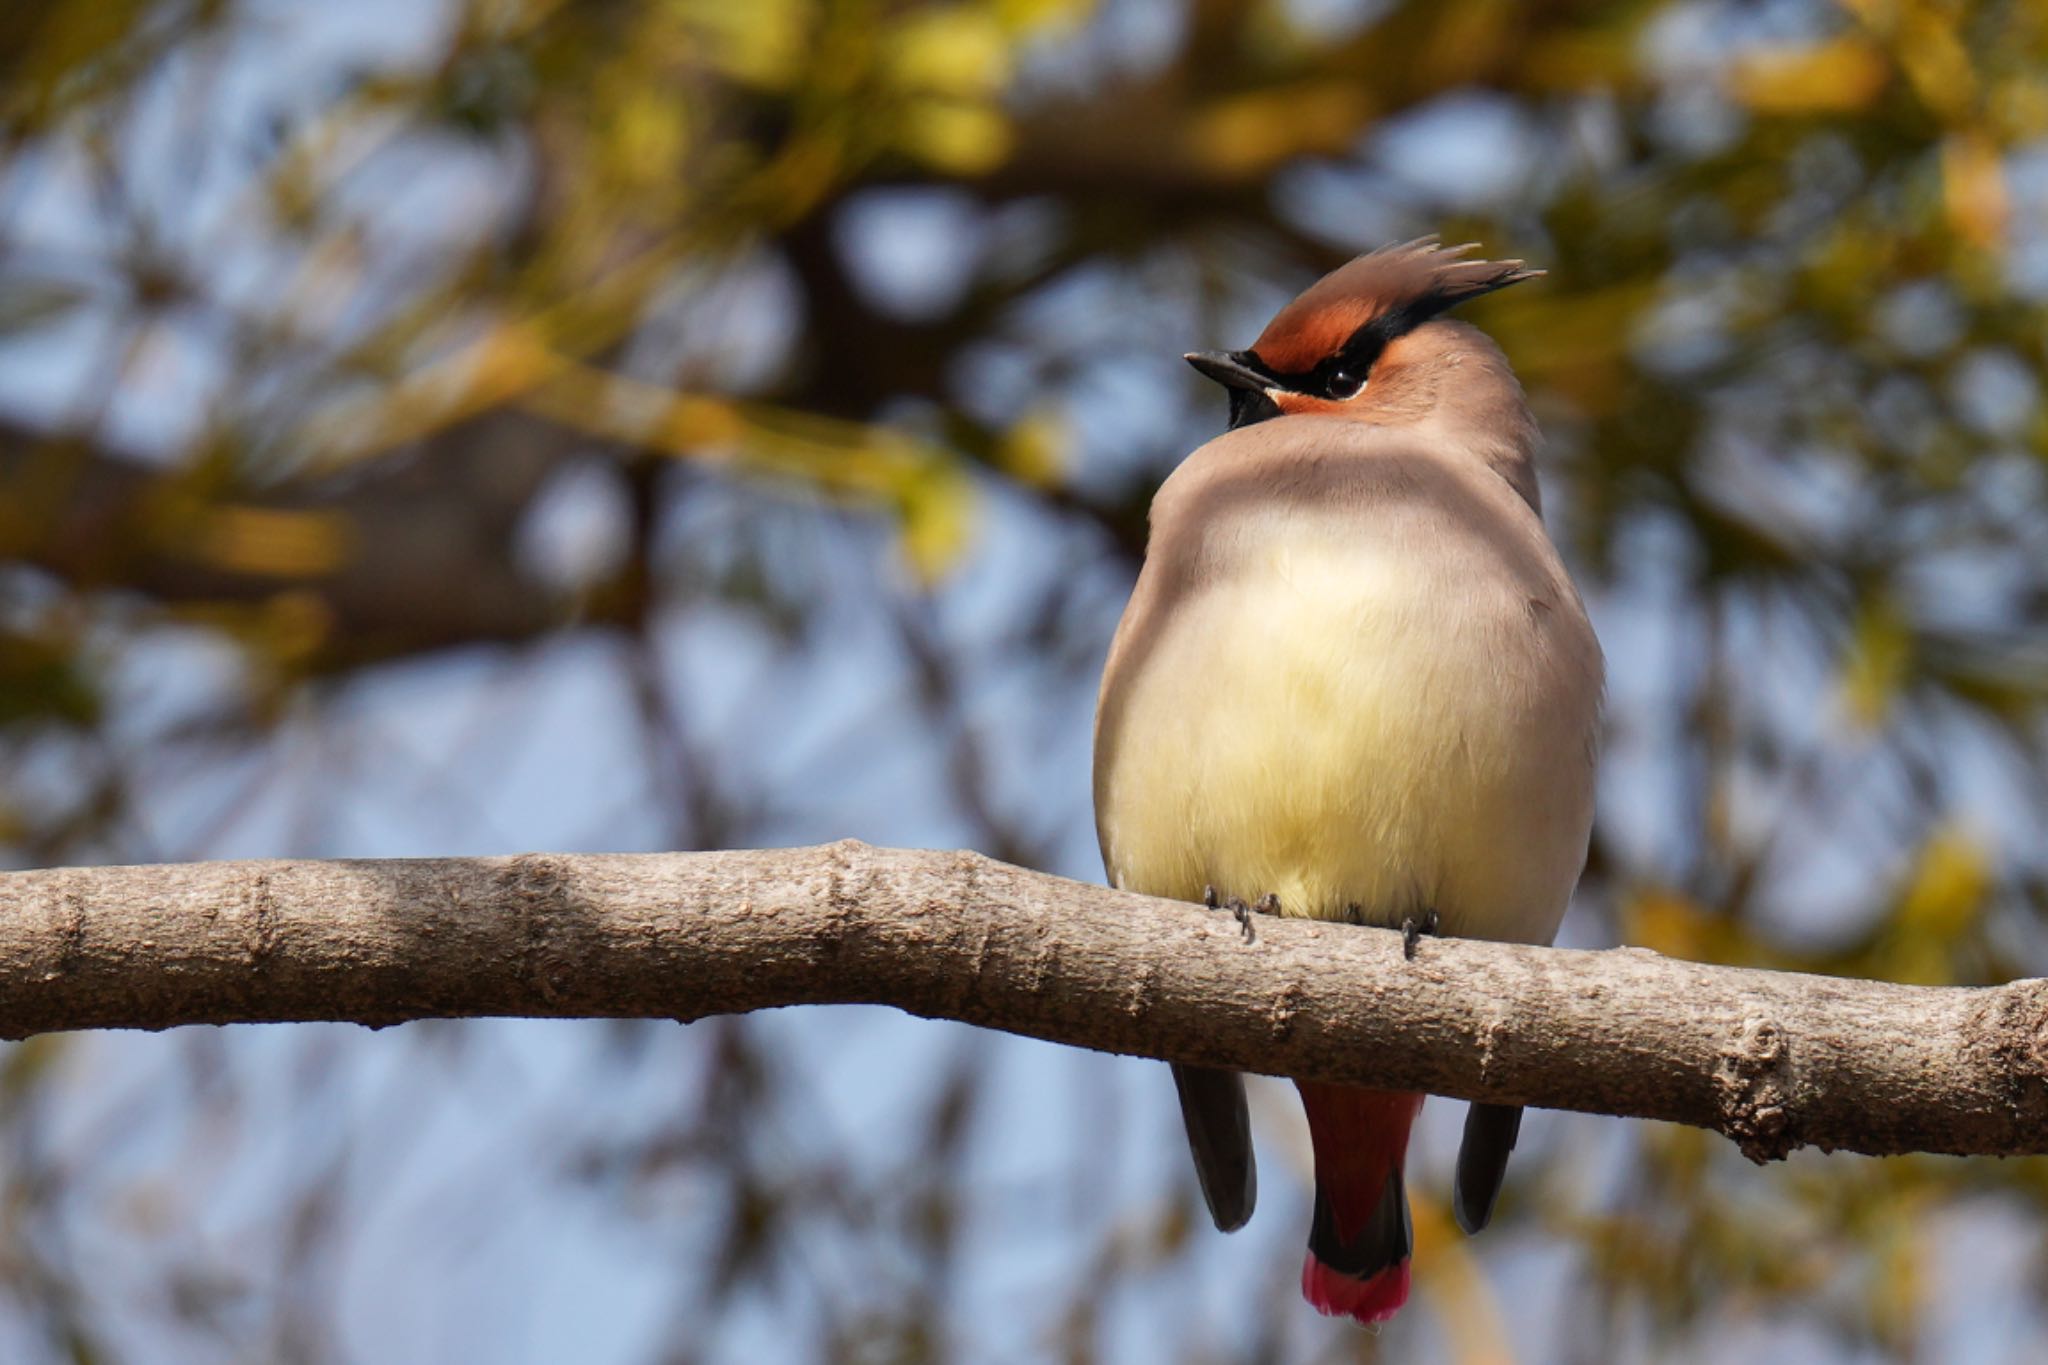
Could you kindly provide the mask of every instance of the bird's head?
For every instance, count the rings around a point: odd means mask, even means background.
[[[1522,262],[1465,259],[1472,246],[1443,248],[1431,237],[1364,254],[1322,278],[1279,312],[1248,351],[1190,353],[1184,358],[1197,370],[1229,390],[1231,429],[1285,414],[1328,412],[1377,422],[1419,416],[1430,407],[1435,390],[1433,373],[1462,346],[1471,329],[1428,326],[1456,304],[1544,273],[1524,268]]]

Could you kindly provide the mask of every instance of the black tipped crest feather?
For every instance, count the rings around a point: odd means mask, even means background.
[[[1477,244],[1442,247],[1433,235],[1386,247],[1358,257],[1322,278],[1282,309],[1248,351],[1189,356],[1191,363],[1232,390],[1232,428],[1280,414],[1264,390],[1279,389],[1340,402],[1354,395],[1385,347],[1396,338],[1467,301],[1543,274],[1518,260],[1494,261],[1464,258]],[[1239,398],[1238,393],[1254,394],[1264,402]]]

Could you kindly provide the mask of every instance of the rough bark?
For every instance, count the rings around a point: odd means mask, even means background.
[[[874,1003],[1105,1051],[1487,1100],[1675,1121],[1723,1131],[1759,1162],[1807,1145],[1872,1153],[2048,1154],[2048,980],[1981,988],[1929,988],[1692,964],[1636,949],[1595,952],[1425,939],[1408,961],[1395,931],[1259,918],[1250,942],[1227,914],[1054,878],[965,853],[882,850],[850,842],[799,850],[386,861],[252,862],[0,873],[0,1034],[10,1037],[66,1029],[326,1019],[385,1025],[418,1018],[492,1015],[691,1018],[803,1003]]]

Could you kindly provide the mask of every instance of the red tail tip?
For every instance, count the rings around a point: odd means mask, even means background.
[[[1391,1319],[1407,1301],[1410,1285],[1410,1263],[1405,1259],[1363,1281],[1330,1269],[1312,1253],[1305,1258],[1302,1277],[1303,1297],[1322,1314],[1332,1316],[1347,1315],[1366,1325],[1376,1325]]]

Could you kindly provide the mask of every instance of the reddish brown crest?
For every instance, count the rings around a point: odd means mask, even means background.
[[[1364,254],[1320,279],[1279,312],[1251,348],[1267,367],[1282,374],[1306,372],[1341,349],[1359,328],[1379,318],[1395,323],[1388,331],[1395,334],[1468,299],[1543,273],[1525,268],[1521,261],[1462,260],[1473,244],[1444,248],[1433,238],[1423,238]]]

